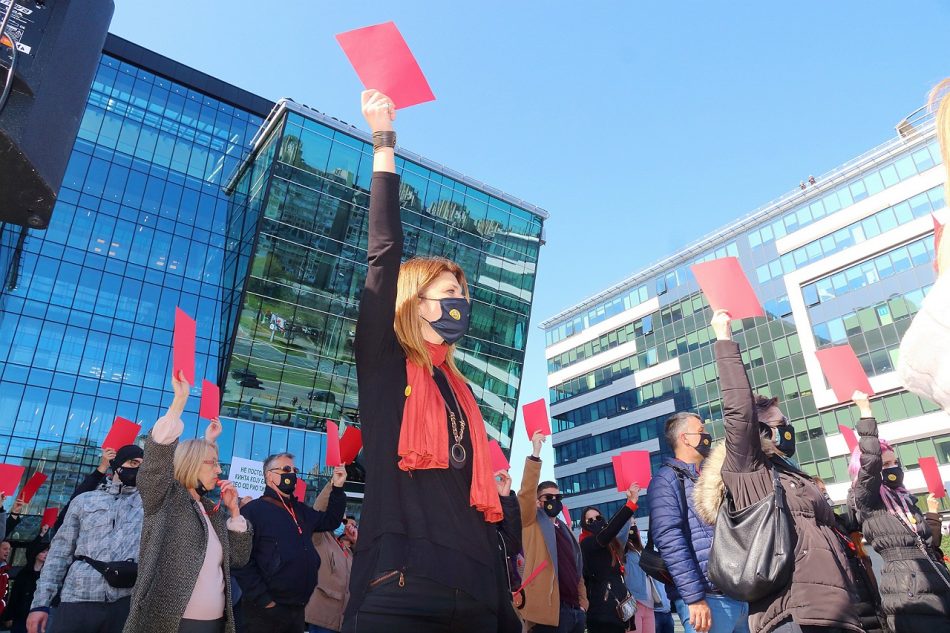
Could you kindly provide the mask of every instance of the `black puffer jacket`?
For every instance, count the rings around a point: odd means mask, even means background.
[[[866,633],[885,633],[881,610],[880,597],[870,559],[866,555],[862,556],[852,538],[856,536],[859,543],[861,538],[860,529],[852,510],[844,514],[836,514],[839,531],[853,577],[856,597],[855,609]]]
[[[617,613],[617,605],[629,595],[624,579],[622,558],[618,558],[611,548],[611,544],[624,529],[635,512],[629,506],[624,504],[599,533],[582,535],[581,548],[583,556],[583,572],[589,603],[587,614],[587,622],[605,623],[619,626],[623,624]]]
[[[912,531],[900,518],[888,512],[881,495],[882,475],[882,458],[876,420],[872,418],[862,418],[856,427],[860,438],[861,468],[852,491],[853,502],[865,537],[886,562],[878,579],[883,611],[889,627],[896,633],[933,633],[950,630],[950,573],[944,565],[936,560],[933,553],[933,538],[923,516],[912,497],[906,500],[916,523],[916,531]]]

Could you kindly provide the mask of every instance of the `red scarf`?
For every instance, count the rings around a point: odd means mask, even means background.
[[[449,467],[449,438],[445,403],[432,375],[428,370],[406,359],[408,384],[398,447],[399,468],[405,471],[428,469],[445,469]],[[483,419],[477,404],[465,381],[450,370],[446,361],[448,345],[434,345],[426,343],[433,366],[442,369],[466,421],[473,448],[473,472],[469,503],[484,515],[486,521],[492,523],[502,520],[502,510],[490,463],[487,436]]]

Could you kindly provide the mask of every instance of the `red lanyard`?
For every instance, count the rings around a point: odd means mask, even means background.
[[[284,508],[289,513],[293,520],[298,530],[298,534],[302,534],[302,529],[298,521],[295,513],[293,509],[286,504],[281,496],[279,496],[280,501]]]

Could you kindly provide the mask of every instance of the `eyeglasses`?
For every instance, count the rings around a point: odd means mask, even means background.
[[[563,500],[563,494],[544,494],[538,498],[543,502],[547,502],[557,500],[555,501],[559,501]]]
[[[272,468],[267,472],[280,472],[285,474],[294,473],[296,474],[300,472],[298,468],[289,466],[285,466],[281,468]]]
[[[216,459],[212,459],[214,460],[203,460],[202,463],[216,468],[220,468],[220,462]]]

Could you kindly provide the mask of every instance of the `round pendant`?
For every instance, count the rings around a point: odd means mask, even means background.
[[[467,457],[467,453],[465,449],[462,445],[457,443],[452,446],[450,451],[451,457],[450,463],[454,468],[461,469],[465,464]]]

